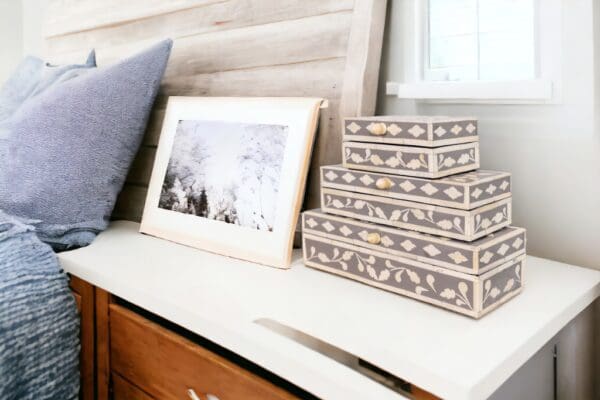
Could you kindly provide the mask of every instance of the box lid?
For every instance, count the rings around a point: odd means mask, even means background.
[[[511,173],[487,170],[479,170],[438,179],[430,179],[364,171],[352,170],[339,165],[321,167],[321,183],[322,187],[346,190],[353,192],[376,195],[391,198],[414,201],[428,204],[468,210],[500,200],[511,196]]]
[[[477,119],[472,117],[422,116],[377,116],[373,117],[356,117],[344,119],[344,141],[353,141],[377,143],[399,144],[429,147],[434,147],[478,141],[478,132]]]

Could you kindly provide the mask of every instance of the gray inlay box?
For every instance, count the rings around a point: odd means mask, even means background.
[[[433,266],[419,262],[306,233],[303,236],[303,251],[305,264],[312,267],[432,304],[478,319],[521,292],[523,284],[524,255],[507,262],[482,275],[471,275]]]
[[[344,119],[344,141],[351,141],[432,147],[444,146],[479,141],[476,118],[465,117],[459,118],[437,116],[433,117],[419,116],[376,116],[374,117],[357,117]]]
[[[477,142],[433,148],[353,142],[346,142],[342,143],[343,151],[343,166],[351,169],[435,179],[464,172],[475,170],[479,168],[479,143]]]
[[[508,227],[470,243],[394,228],[359,221],[349,218],[330,215],[318,210],[311,210],[303,213],[303,222],[302,229],[303,233],[321,236],[334,240],[351,244],[440,267],[452,269],[463,273],[480,275],[518,256],[525,254],[526,246],[526,229],[515,227]]]
[[[511,198],[504,199],[487,205],[470,210],[462,210],[376,196],[354,193],[335,189],[321,188],[321,209],[327,213],[333,214],[424,233],[471,242],[510,225],[512,221],[511,204]]]
[[[480,170],[434,180],[428,179],[352,170],[345,168],[340,165],[321,167],[321,183],[322,187],[346,190],[353,192],[376,195],[391,198],[413,201],[459,209],[468,210],[494,202],[511,196],[511,174],[504,172]]]

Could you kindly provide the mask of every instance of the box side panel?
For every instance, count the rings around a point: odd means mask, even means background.
[[[472,274],[476,273],[474,266],[475,262],[474,247],[469,248],[462,241],[455,244],[455,240],[444,240],[431,236],[403,230],[386,228],[373,224],[358,222],[349,218],[339,217],[313,211],[304,214],[303,232],[330,238],[342,242],[364,247],[394,255],[461,272]]]
[[[326,212],[395,227],[467,241],[472,241],[465,230],[467,223],[467,214],[456,210],[434,207],[418,203],[400,202],[385,202],[374,196],[361,195],[348,192],[339,191],[323,188],[321,208]]]
[[[303,240],[307,255],[304,261],[307,265],[322,269],[374,286],[410,297],[467,315],[475,316],[474,305],[474,282],[457,276],[444,273],[444,269],[426,270],[413,266],[404,264],[383,254],[367,250],[363,251],[336,241],[305,235]]]

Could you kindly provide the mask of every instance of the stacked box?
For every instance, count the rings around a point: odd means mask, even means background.
[[[479,146],[476,119],[440,117],[367,117],[346,119],[344,125],[343,165],[321,167],[321,209],[304,212],[302,221],[304,258],[306,265],[426,302],[476,318],[481,317],[522,291],[525,259],[526,235],[524,228],[512,227],[511,192],[511,175],[505,172],[479,170]]]

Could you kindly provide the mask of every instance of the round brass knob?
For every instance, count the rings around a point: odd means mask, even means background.
[[[381,238],[380,234],[376,232],[372,232],[367,235],[367,242],[371,244],[377,245],[380,244],[381,240]]]
[[[378,136],[380,136],[386,134],[387,128],[385,124],[386,123],[372,123],[367,126],[367,130],[372,134]]]
[[[387,190],[391,188],[392,186],[392,181],[388,178],[379,178],[376,182],[376,187],[379,189],[383,190]]]

